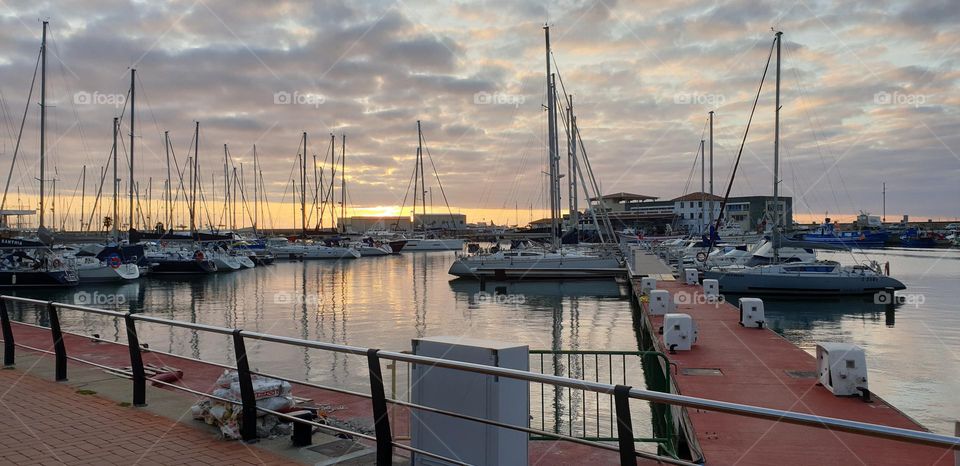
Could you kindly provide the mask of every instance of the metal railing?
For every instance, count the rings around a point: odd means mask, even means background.
[[[648,389],[666,393],[670,393],[670,362],[664,353],[653,351],[535,350],[530,350],[531,370],[538,373],[611,384],[632,385],[640,382]],[[617,441],[615,401],[612,395],[602,396],[584,389],[563,388],[542,384],[531,386],[531,410],[535,422],[539,416],[539,429],[595,441]],[[667,406],[659,403],[652,403],[650,412],[652,419],[653,438],[634,435],[634,441],[658,443],[666,455],[675,456],[677,440],[671,413]],[[530,436],[535,440],[549,439],[543,436]]]
[[[565,377],[375,349],[327,343],[132,314],[74,305],[4,295],[0,297],[0,322],[4,343],[4,364],[11,367],[15,361],[15,342],[7,306],[11,302],[43,306],[48,314],[55,358],[55,378],[59,381],[66,380],[68,358],[59,321],[59,310],[64,309],[122,318],[125,324],[132,370],[133,404],[140,407],[146,404],[145,389],[146,380],[135,323],[139,321],[228,335],[233,338],[242,401],[228,400],[170,383],[160,381],[161,385],[242,406],[241,437],[246,441],[257,441],[255,422],[258,410],[293,422],[304,423],[320,429],[346,434],[376,442],[377,465],[391,465],[394,448],[456,464],[467,464],[460,460],[449,458],[394,441],[390,428],[386,405],[388,401],[412,409],[421,410],[532,434],[549,436],[555,439],[617,452],[623,465],[635,464],[637,456],[670,464],[693,465],[691,462],[639,451],[635,448],[630,407],[631,399],[706,410],[851,433],[906,442],[960,450],[960,438],[927,432],[700,398],[587,380],[577,380]],[[587,440],[527,427],[508,424],[407,402],[386,399],[380,369],[380,359],[426,365],[524,381],[590,391],[614,397],[617,425],[617,445]],[[362,356],[366,356],[369,365],[371,394],[352,393],[372,400],[375,436],[303,419],[256,406],[245,345],[247,339]],[[321,385],[293,380],[300,385],[328,389]],[[99,367],[105,366],[75,358],[70,359]]]

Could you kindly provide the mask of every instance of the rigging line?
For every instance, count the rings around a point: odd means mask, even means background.
[[[836,192],[829,174],[831,170],[826,170],[826,165],[823,159],[823,152],[816,126],[818,126],[804,105],[800,105],[801,108],[810,125],[811,132],[813,133],[815,144],[823,166],[825,170],[825,174],[838,211],[840,210],[839,200],[836,196]],[[794,67],[793,72],[795,81],[797,85],[797,90],[801,100],[806,101],[806,97],[803,90],[798,71]],[[854,204],[841,171],[837,170],[837,174],[843,187],[846,196],[851,205]],[[785,55],[791,54],[789,47],[784,46]],[[837,160],[836,154],[829,152],[832,159]],[[822,126],[819,131],[823,132]],[[791,58],[788,55],[787,59]]]
[[[53,34],[53,27],[48,29],[54,57],[56,58],[58,69],[64,87],[68,94],[76,95],[76,93],[70,92],[72,89],[66,77],[65,69],[65,65],[60,55],[58,46]],[[71,105],[72,111],[80,137],[85,162],[89,164],[90,160],[89,155],[89,147],[82,124],[76,105]],[[71,70],[71,74],[76,76]]]
[[[724,213],[736,175],[736,172],[739,165],[750,128],[760,97],[762,89],[777,40],[776,37],[772,42],[766,63],[757,92],[744,133],[729,182],[723,199],[720,204],[720,210],[714,226],[715,230],[719,230],[720,225],[723,219]]]
[[[67,204],[65,207],[65,212],[70,212],[73,202],[77,196],[76,195],[79,188],[82,177],[82,175],[77,177],[77,179],[74,190],[70,196]],[[66,215],[61,215],[61,224],[60,229],[61,231],[65,230],[66,219]],[[82,223],[82,217],[81,220]]]
[[[6,205],[7,196],[13,172],[20,146],[25,125],[25,121],[29,110],[33,91],[40,62],[40,54],[38,53],[37,61],[34,72],[25,106],[23,118],[21,122],[20,129],[7,178],[3,194],[2,201],[0,201],[0,210],[4,209]]]
[[[401,218],[403,214],[403,209],[405,205],[407,198],[413,184],[414,177],[416,176],[417,171],[416,166],[414,170],[411,174],[410,180],[408,182],[408,186],[405,190],[404,196],[400,211],[396,220],[394,224],[394,231],[398,230],[398,225]],[[415,206],[413,212],[415,215]]]
[[[437,180],[440,190],[449,214],[450,214],[451,224],[454,227],[456,227],[456,223],[451,209],[447,198],[445,194],[444,189],[435,165],[429,150],[426,139],[421,134],[424,144],[424,148],[426,151]]]

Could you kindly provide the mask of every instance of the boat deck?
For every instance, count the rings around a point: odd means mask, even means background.
[[[874,394],[872,403],[865,403],[858,398],[833,396],[826,388],[817,385],[815,358],[769,329],[745,328],[739,325],[739,311],[732,303],[677,304],[674,312],[690,314],[699,329],[699,339],[691,351],[679,351],[668,358],[677,365],[677,373],[673,379],[680,394],[784,410],[859,421],[909,429],[924,430],[922,426]],[[687,410],[707,464],[770,465],[902,465],[906,464],[954,465],[954,453],[949,450],[847,433],[695,409]],[[673,297],[678,293],[702,293],[702,287],[669,280],[657,283],[658,289],[668,290]],[[650,316],[645,303],[643,311],[650,324],[648,329],[659,329],[663,324],[663,316]],[[635,294],[640,291],[639,277],[632,282]],[[666,353],[660,336],[654,335],[660,350]]]

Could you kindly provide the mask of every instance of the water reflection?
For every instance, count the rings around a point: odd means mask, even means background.
[[[122,297],[99,307],[147,314],[170,319],[249,330],[320,341],[393,350],[409,350],[411,339],[433,336],[461,336],[525,344],[534,349],[637,349],[630,304],[622,287],[613,281],[514,283],[487,282],[484,296],[477,282],[452,281],[446,271],[455,256],[449,253],[415,253],[367,259],[339,263],[334,261],[283,262],[267,267],[203,277],[184,278],[150,277],[122,286],[83,287],[70,290],[17,290],[18,295],[76,304],[81,291],[101,299]],[[282,375],[358,389],[366,389],[366,361],[353,356],[266,343],[247,342],[252,366]],[[141,322],[139,339],[153,348],[198,359],[231,364],[234,359],[230,337]],[[60,318],[64,329],[124,341],[123,323],[106,317],[65,311]],[[24,305],[12,308],[14,319],[45,325],[44,314]],[[506,295],[520,298],[506,301],[491,297]]]

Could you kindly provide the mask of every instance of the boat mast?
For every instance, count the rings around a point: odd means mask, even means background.
[[[198,171],[198,162],[199,156],[198,152],[199,136],[199,120],[195,124],[195,134],[194,138],[195,144],[194,150],[193,167],[191,179],[190,219],[190,228],[192,233],[196,233],[196,197],[197,185],[199,180]]]
[[[774,215],[773,240],[774,241],[773,256],[774,263],[779,263],[779,239],[781,224],[780,226],[779,197],[779,147],[780,125],[780,93],[781,71],[781,50],[782,32],[778,31],[776,35],[777,50],[776,71],[775,121],[774,158],[773,209]]]
[[[45,81],[46,57],[46,41],[48,22],[43,20],[42,42],[41,45],[41,82],[40,105],[40,173],[39,181],[40,183],[39,206],[39,229],[43,229],[45,225],[45,143],[46,104],[46,85]]]
[[[307,134],[304,130],[303,135],[303,142],[302,140],[303,150],[300,160],[301,170],[300,190],[301,204],[301,220],[302,232],[305,237],[306,233],[306,212],[305,208],[306,194],[306,165],[307,143]]]
[[[254,143],[253,148],[253,162],[254,166],[253,170],[254,176],[253,175],[254,185],[253,189],[254,197],[254,203],[253,226],[252,224],[255,235],[257,233],[259,205],[258,192],[258,181],[257,177],[258,169],[258,162],[257,155],[256,146]]]
[[[130,171],[129,186],[129,229],[133,231],[135,218],[134,205],[134,152],[135,130],[135,85],[136,69],[131,68],[130,107],[130,160],[129,167]]]
[[[568,166],[567,168],[569,180],[568,200],[569,206],[569,219],[571,227],[579,237],[579,216],[577,198],[577,179],[576,142],[575,117],[573,111],[573,94],[568,95],[567,122],[568,150]]]
[[[546,97],[548,117],[548,146],[550,189],[551,235],[551,242],[554,249],[558,247],[559,242],[557,238],[558,223],[557,214],[558,209],[557,194],[557,184],[556,161],[557,156],[556,137],[556,126],[554,101],[555,99],[555,83],[551,65],[551,55],[549,31],[549,25],[544,25],[545,37],[545,46],[547,93]]]
[[[335,135],[331,132],[331,142],[330,165],[331,177],[329,183],[330,187],[329,189],[330,193],[329,197],[324,200],[327,202],[331,216],[331,229],[336,229],[336,220],[334,204],[334,192],[336,172],[335,158]]]
[[[172,187],[172,183],[170,165],[170,156],[169,131],[165,131],[164,134],[167,174],[165,198],[165,221],[167,229],[172,229],[173,222],[172,205],[171,207],[172,199],[171,193]]]
[[[86,181],[86,165],[84,164],[82,168],[82,176],[81,174],[82,182],[81,198],[80,215],[80,220],[79,231],[83,231],[83,219],[85,215],[85,203]]]
[[[419,176],[420,183],[419,188],[422,205],[422,215],[420,221],[421,229],[425,231],[425,225],[424,225],[426,210],[426,200],[425,195],[426,191],[423,173],[422,142],[421,120],[417,120],[418,136],[418,140],[417,159],[415,169],[414,216],[416,220],[417,192],[418,187],[415,179]]]
[[[709,225],[713,225],[714,221],[714,175],[713,154],[714,142],[713,135],[714,111],[710,111],[709,114],[709,192],[710,196],[709,203]],[[710,244],[712,245],[713,239],[711,234]]]
[[[119,210],[118,206],[119,184],[120,180],[118,174],[118,146],[117,142],[118,140],[119,118],[114,117],[113,122],[113,143],[112,147],[113,159],[113,211],[112,234],[115,241],[119,241]]]
[[[346,205],[345,170],[345,141],[346,137],[344,132],[342,135],[341,150],[341,221],[345,221],[346,217],[345,212]],[[344,234],[346,231],[346,227],[344,224]]]
[[[701,195],[700,230],[701,234],[705,234],[705,223],[706,217],[705,213],[706,209],[705,192],[705,164],[704,145],[705,141],[701,138],[700,145],[701,178]]]

